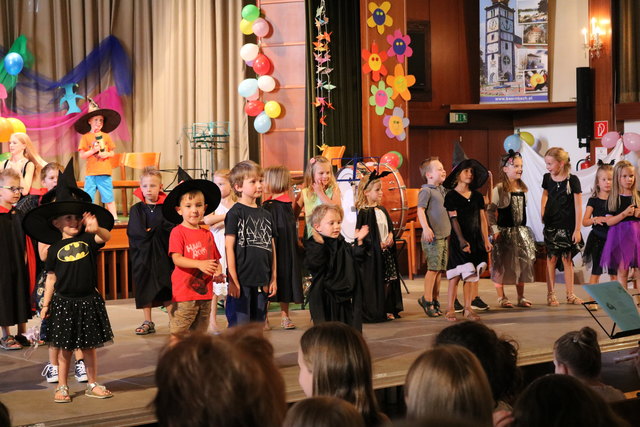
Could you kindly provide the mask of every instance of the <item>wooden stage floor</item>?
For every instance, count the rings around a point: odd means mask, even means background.
[[[141,323],[141,312],[136,310],[132,300],[108,301],[107,306],[115,335],[115,343],[98,350],[99,358],[100,381],[108,386],[115,394],[114,398],[106,400],[88,399],[83,394],[84,386],[71,377],[69,382],[74,401],[70,404],[57,404],[52,401],[55,384],[48,384],[40,374],[48,358],[46,347],[17,351],[0,351],[0,399],[10,410],[14,425],[44,423],[48,426],[61,425],[135,425],[151,421],[153,417],[148,405],[155,395],[154,372],[158,354],[168,338],[167,315],[156,308],[153,313],[158,333],[146,336],[136,336],[133,329]],[[583,307],[563,304],[557,308],[546,307],[546,285],[542,283],[527,285],[526,296],[535,303],[532,308],[499,309],[495,307],[496,296],[492,284],[484,278],[480,285],[480,295],[493,309],[479,314],[483,322],[497,331],[516,340],[520,347],[519,365],[530,365],[552,361],[552,343],[563,333],[587,325],[600,329]],[[431,346],[434,336],[442,329],[450,324],[442,318],[427,319],[415,300],[421,295],[422,279],[407,282],[411,294],[404,294],[405,311],[402,319],[380,324],[364,325],[364,335],[369,344],[374,360],[374,387],[385,388],[403,384],[407,370],[417,355]],[[287,331],[279,329],[279,312],[269,313],[273,330],[267,333],[275,348],[277,361],[287,385],[287,400],[294,401],[303,398],[298,382],[297,353],[299,338],[310,325],[308,311],[294,311],[291,318],[299,327],[295,330]],[[598,329],[603,353],[636,347],[638,336],[611,341]],[[575,294],[586,298],[586,292],[577,285]],[[564,285],[560,284],[557,290],[558,297],[564,296]],[[515,299],[515,288],[507,287],[507,294]],[[445,298],[447,284],[443,281],[441,287]],[[601,309],[596,316],[607,318]],[[218,316],[219,324],[223,323],[223,316]]]

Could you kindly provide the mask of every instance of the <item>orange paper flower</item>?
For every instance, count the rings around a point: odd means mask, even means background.
[[[409,90],[409,87],[414,85],[416,81],[415,76],[411,75],[405,75],[403,67],[401,64],[396,64],[394,71],[394,75],[387,76],[386,81],[389,86],[393,89],[393,94],[391,98],[395,100],[399,94],[405,101],[411,100],[411,94]]]

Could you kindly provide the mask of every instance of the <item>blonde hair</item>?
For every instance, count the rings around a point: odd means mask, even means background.
[[[214,172],[214,177],[219,177],[224,179],[228,181],[231,186],[230,176],[231,172],[231,170],[227,169],[219,169]],[[235,192],[232,187],[232,191],[230,193],[231,201],[236,202],[238,198],[236,192]]]
[[[19,181],[20,181],[20,177],[19,173],[14,170],[10,168],[5,168],[7,169],[0,170],[0,184],[4,184],[5,183],[7,179],[15,179]]]
[[[426,182],[426,173],[431,171],[432,165],[432,163],[436,161],[440,161],[439,157],[435,156],[432,156],[422,161],[419,168],[421,174],[421,178]]]
[[[162,176],[160,172],[155,167],[151,166],[148,166],[143,169],[141,174],[140,176],[140,180],[141,180],[145,177],[156,177],[160,179],[160,182],[162,182]]]
[[[554,158],[558,162],[564,162],[564,172],[567,176],[568,180],[570,176],[571,165],[570,162],[570,158],[568,152],[563,149],[559,147],[551,147],[545,153],[544,157],[550,157]],[[566,189],[566,193],[569,194],[571,193],[571,187],[568,181]]]
[[[431,349],[421,354],[410,367],[405,382],[405,398],[408,419],[423,419],[435,416],[452,416],[472,421],[474,425],[492,427],[492,409],[494,405],[492,394],[486,375],[476,356],[465,348],[455,345],[446,345]]]
[[[259,177],[263,176],[262,168],[255,162],[250,160],[246,160],[240,162],[233,167],[230,172],[229,177],[229,181],[232,187],[233,192],[237,196],[241,196],[241,192],[237,191],[235,187],[238,186],[242,186],[244,180],[248,177],[254,176]]]
[[[290,182],[290,173],[288,169],[284,166],[274,166],[264,169],[264,179],[266,188],[268,192],[273,194],[284,193],[289,190]]]
[[[313,396],[335,396],[353,404],[365,420],[366,425],[379,425],[379,408],[372,385],[372,367],[371,356],[367,345],[360,333],[348,325],[338,322],[325,322],[312,327],[305,332],[300,341],[300,349],[305,362],[312,373]]]
[[[634,167],[628,160],[622,160],[615,164],[613,173],[614,177],[612,185],[612,189],[609,195],[607,205],[609,211],[616,212],[620,205],[620,196],[621,192],[620,183],[620,177],[624,168],[629,168],[635,171]],[[631,205],[640,206],[640,196],[636,188],[636,179],[634,175],[634,181],[632,195],[633,200]]]
[[[311,158],[307,164],[304,175],[303,184],[306,189],[309,189],[309,193],[310,200],[314,200],[317,196],[314,191],[311,191],[314,181],[314,177],[317,167],[321,164],[325,164],[329,166],[329,170],[332,171],[332,166],[330,160],[323,156],[315,156]],[[333,173],[331,173],[329,183],[326,190],[330,188],[334,189],[338,186]]]
[[[594,183],[592,192],[591,197],[597,197],[599,192],[601,191],[598,184],[599,178],[601,172],[613,173],[613,168],[614,167],[609,164],[601,164],[598,168],[595,177],[595,181]]]
[[[369,181],[370,177],[370,174],[363,177],[359,182],[356,196],[355,205],[356,209],[361,209],[367,207],[368,201],[366,194],[365,194],[367,190],[371,190],[375,184],[382,182],[380,179],[374,179],[373,181]]]
[[[19,142],[25,145],[24,156],[30,161],[34,164],[34,173],[33,178],[39,176],[41,170],[47,163],[39,154],[32,141],[29,136],[25,133],[21,132],[15,132],[10,137],[10,141],[15,138]]]
[[[316,206],[309,217],[309,221],[312,227],[319,224],[321,221],[329,211],[334,211],[339,215],[341,220],[343,219],[343,210],[340,206],[336,205],[330,205],[323,204]]]

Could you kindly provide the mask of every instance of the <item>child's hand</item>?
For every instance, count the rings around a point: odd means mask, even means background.
[[[217,271],[218,264],[216,260],[202,260],[198,261],[198,269],[204,273],[213,276]]]
[[[324,189],[323,185],[319,182],[314,182],[312,185],[312,187],[314,191],[317,195],[322,194],[324,194]]]
[[[40,315],[41,319],[44,319],[48,317],[48,306],[43,306],[41,310]]]
[[[573,233],[572,238],[573,243],[576,244],[580,243],[581,239],[581,234],[579,230]]]
[[[492,247],[493,247],[491,243],[487,240],[485,243],[485,250],[486,252],[490,252],[492,251]]]
[[[633,216],[635,212],[635,207],[632,205],[631,205],[623,211],[623,213],[624,217]]]
[[[634,216],[636,217],[640,217],[640,208],[635,208],[634,211]]]
[[[99,226],[98,222],[95,216],[88,212],[84,212],[82,220],[82,224],[84,224],[85,228],[85,232],[92,233],[94,234],[97,233]]]
[[[422,232],[421,240],[429,243],[433,242],[433,241],[435,237],[433,230],[430,228],[425,228],[427,229],[423,229],[423,234]]]
[[[271,281],[268,288],[269,295],[267,296],[272,297],[273,297],[276,295],[277,291],[277,285],[276,281]]]
[[[220,230],[225,228],[224,220],[212,226],[213,229],[216,230]]]
[[[361,241],[368,235],[369,231],[369,227],[370,226],[364,225],[356,232],[355,236],[356,240]]]
[[[470,245],[466,240],[462,240],[461,242],[460,240],[460,247],[462,251],[467,253],[471,253],[471,250]]]
[[[100,151],[97,153],[97,157],[101,159],[104,159],[109,157],[109,153],[105,151]]]
[[[226,279],[227,276],[225,274],[221,273],[218,274],[213,276],[213,282],[218,283],[224,283]]]
[[[235,283],[235,281],[230,278],[228,286],[228,295],[229,295],[234,298],[239,298],[241,293],[239,285]]]

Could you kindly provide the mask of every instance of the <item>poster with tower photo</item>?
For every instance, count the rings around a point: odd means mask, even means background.
[[[548,0],[480,0],[480,99],[481,103],[548,102],[549,75],[548,70],[548,30],[549,26],[548,9]]]

